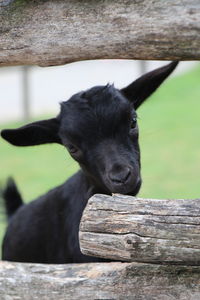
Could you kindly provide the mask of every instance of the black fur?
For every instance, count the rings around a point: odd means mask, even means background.
[[[5,201],[6,214],[8,218],[9,219],[16,211],[19,207],[23,205],[23,202],[21,196],[13,179],[11,178],[9,178],[7,182],[7,186],[6,187],[2,193],[2,195]]]
[[[151,95],[168,75],[173,71],[177,64],[175,62],[146,74],[124,89],[118,90],[113,86],[98,86],[72,96],[69,100],[61,104],[61,111],[57,118],[32,123],[14,130],[5,130],[1,132],[2,137],[12,144],[19,146],[25,146],[56,142],[64,145],[68,150],[73,158],[79,162],[81,170],[62,185],[48,192],[48,193],[27,205],[22,205],[22,200],[13,182],[9,184],[4,194],[7,213],[10,218],[9,224],[4,238],[2,256],[3,260],[43,263],[75,263],[97,261],[103,261],[103,259],[85,256],[80,251],[78,237],[80,218],[89,198],[96,193],[103,193],[107,194],[118,193],[136,195],[141,187],[140,164],[140,153],[138,139],[137,115],[135,109],[139,107],[146,98]]]

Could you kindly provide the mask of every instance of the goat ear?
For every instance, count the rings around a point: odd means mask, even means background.
[[[59,126],[59,122],[56,118],[52,118],[52,119],[40,121],[28,124],[24,126],[17,129],[6,129],[1,131],[1,136],[7,141],[12,144],[16,146],[30,146],[48,143],[62,143],[60,138],[59,137],[58,132]]]
[[[145,99],[149,97],[160,85],[171,73],[176,67],[178,63],[179,62],[171,62],[171,63],[162,67],[147,73],[142,76],[128,86],[122,89],[121,91],[123,95],[127,98],[134,104],[134,108],[136,109],[143,103]]]

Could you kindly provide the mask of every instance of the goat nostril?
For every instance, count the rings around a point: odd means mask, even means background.
[[[126,182],[130,176],[131,174],[131,172],[129,168],[127,168],[127,171],[124,177],[124,181],[122,182]]]
[[[118,183],[126,183],[124,182],[128,181],[129,178],[131,174],[131,172],[130,168],[126,167],[128,168],[126,168],[119,172],[110,172],[109,177],[111,181]]]

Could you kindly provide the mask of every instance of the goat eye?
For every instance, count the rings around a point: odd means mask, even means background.
[[[75,146],[71,145],[68,145],[68,148],[69,152],[73,154],[77,152],[78,150]]]
[[[133,117],[131,121],[131,126],[130,124],[131,129],[135,128],[137,124],[137,118],[135,117]]]

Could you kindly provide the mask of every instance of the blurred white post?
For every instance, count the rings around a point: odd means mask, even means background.
[[[23,115],[23,119],[26,121],[30,119],[30,92],[29,75],[31,67],[29,66],[23,66],[22,69],[22,103]]]
[[[147,70],[147,61],[143,60],[140,60],[139,63],[140,70],[140,74],[143,75]]]

